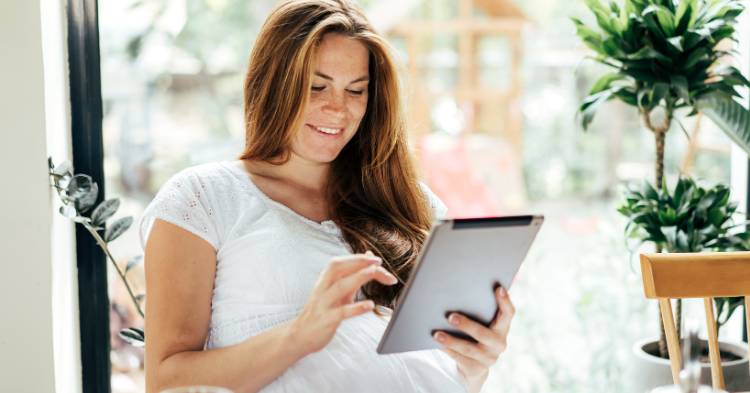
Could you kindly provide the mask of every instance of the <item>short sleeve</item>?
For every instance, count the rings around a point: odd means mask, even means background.
[[[196,235],[208,242],[216,251],[219,246],[219,238],[215,218],[215,210],[210,201],[208,190],[203,180],[188,168],[170,178],[161,188],[153,200],[146,208],[140,220],[139,231],[141,246],[145,249],[146,242],[154,222],[157,218],[175,225]]]
[[[437,195],[433,193],[431,189],[424,183],[420,182],[420,187],[425,196],[426,197],[431,208],[435,219],[443,219],[447,218],[448,208]]]

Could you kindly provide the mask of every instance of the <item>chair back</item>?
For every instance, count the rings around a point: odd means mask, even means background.
[[[674,383],[678,385],[682,359],[671,303],[671,299],[703,298],[707,326],[709,354],[711,365],[712,386],[716,389],[724,389],[725,385],[720,357],[716,319],[714,314],[713,297],[744,297],[747,325],[750,330],[750,300],[750,252],[717,252],[713,253],[673,253],[641,254],[640,258],[645,296],[650,299],[658,299],[663,322]],[[750,345],[747,354],[750,355]]]

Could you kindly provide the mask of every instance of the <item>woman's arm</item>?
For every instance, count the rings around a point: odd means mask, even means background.
[[[178,226],[156,219],[146,245],[145,256],[147,302],[145,331],[146,341],[146,384],[148,393],[156,393],[168,387],[191,385],[212,385],[230,388],[236,393],[255,392],[272,381],[299,359],[306,355],[290,339],[291,333],[290,324],[284,324],[232,346],[204,351],[204,343],[208,332],[216,263],[215,251],[207,242]]]
[[[208,332],[216,262],[215,250],[205,241],[191,233],[165,221],[156,220],[147,241],[145,260],[148,301],[146,312],[146,377],[147,393],[156,393],[168,387],[191,385],[211,385],[231,388],[236,393],[256,392],[274,380],[299,359],[324,347],[329,343],[342,320],[372,311],[374,305],[371,300],[354,302],[355,293],[367,282],[376,280],[385,285],[394,285],[398,280],[381,266],[382,260],[371,255],[357,254],[334,258],[322,272],[305,307],[297,317],[291,321],[232,346],[204,351],[203,347]]]

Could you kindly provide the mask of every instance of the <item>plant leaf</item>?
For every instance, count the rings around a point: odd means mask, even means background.
[[[64,206],[60,206],[59,210],[60,214],[67,218],[72,219],[77,215],[75,208],[69,205],[62,205]]]
[[[112,198],[114,199],[109,199],[102,202],[95,208],[91,215],[92,223],[96,226],[100,226],[104,224],[111,216],[115,214],[120,205],[120,200],[116,198]]]
[[[143,260],[143,257],[144,256],[140,255],[135,257],[128,261],[128,262],[125,269],[125,273],[129,272],[131,269],[141,264]]]
[[[585,98],[580,108],[580,111],[582,115],[582,125],[585,131],[592,121],[598,107],[603,103],[611,99],[617,91],[621,90],[622,86],[616,86],[589,96]]]
[[[651,108],[659,105],[661,100],[667,96],[669,92],[669,84],[661,82],[658,82],[654,84],[653,88],[650,92],[649,96],[650,104],[649,102]]]
[[[75,174],[70,180],[67,186],[67,195],[70,200],[74,201],[76,209],[81,213],[84,213],[92,207],[98,196],[98,185],[92,180],[90,176],[82,174]]]
[[[709,118],[734,142],[747,153],[750,154],[750,112],[744,107],[731,98],[719,93],[708,93],[703,95],[696,100],[696,106]]]
[[[124,233],[132,224],[133,218],[129,216],[127,217],[121,218],[113,222],[111,226],[107,227],[104,238],[105,242],[110,242],[114,240]]]
[[[72,164],[68,161],[64,161],[61,163],[52,170],[53,174],[60,176],[66,176],[64,175],[72,176],[72,173],[73,169]],[[51,156],[49,160],[50,165],[52,165]]]
[[[129,327],[131,328],[124,329],[119,332],[119,336],[124,340],[130,344],[136,347],[143,347],[145,344],[145,334],[143,330],[137,328]]]
[[[75,201],[77,209],[82,213],[85,213],[91,209],[94,205],[98,196],[98,184],[94,182],[88,192],[82,197]]]

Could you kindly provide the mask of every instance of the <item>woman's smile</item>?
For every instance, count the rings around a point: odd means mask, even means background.
[[[314,131],[325,136],[334,137],[343,134],[344,127],[333,127],[317,126],[309,124],[306,125]]]

